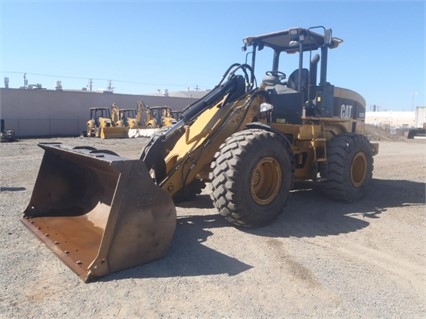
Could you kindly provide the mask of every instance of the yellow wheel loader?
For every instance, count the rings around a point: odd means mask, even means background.
[[[152,134],[156,131],[153,130],[144,130],[147,129],[156,129],[161,127],[162,120],[161,115],[157,120],[155,117],[157,113],[155,111],[151,111],[149,107],[146,106],[141,99],[137,104],[137,110],[121,109],[120,112],[124,112],[122,114],[126,127],[128,127],[127,133],[127,137],[131,137],[144,136]]]
[[[143,127],[142,126],[141,121],[141,117],[137,111],[133,109],[122,109],[122,117],[124,120],[126,126],[132,129],[139,128]]]
[[[148,108],[151,116],[151,121],[147,122],[147,127],[152,128],[156,128],[167,127],[177,123],[177,120],[174,118],[170,108],[167,106],[152,106]],[[156,124],[152,124],[151,122],[152,121]]]
[[[160,128],[164,126],[169,126],[176,123],[170,112],[170,109],[166,106],[154,106],[150,107],[146,106],[144,102],[140,100],[137,105],[137,110],[136,114],[132,120],[132,122],[139,123],[130,128],[147,128],[151,129],[156,128]]]
[[[143,149],[139,160],[129,160],[111,152],[87,147],[70,147],[57,143],[39,145],[45,151],[30,203],[24,212],[23,223],[85,281],[94,280],[107,274],[154,260],[166,254],[174,233],[176,222],[175,202],[190,199],[200,192],[206,183],[211,183],[211,198],[215,207],[231,224],[240,227],[254,227],[267,225],[284,212],[289,193],[295,181],[313,181],[319,184],[325,195],[335,200],[350,202],[357,200],[364,194],[372,178],[374,156],[378,151],[378,145],[370,142],[362,135],[365,113],[365,101],[360,95],[350,90],[336,87],[327,81],[327,63],[329,50],[339,47],[343,40],[332,36],[331,29],[315,28],[296,28],[244,39],[244,49],[250,51],[251,62],[231,65],[217,86],[205,96],[185,109],[181,119],[171,127],[151,137]],[[265,48],[272,54],[272,67],[264,73],[263,81],[257,86],[255,74],[256,60]],[[299,64],[292,67],[286,60],[290,53],[295,53]],[[295,69],[288,78],[283,70],[290,67]]]
[[[135,116],[135,110],[127,109],[120,109],[114,102],[111,107],[111,119],[112,125],[107,127],[102,127],[100,137],[105,139],[118,138],[127,138],[129,129],[128,116]]]
[[[142,117],[140,110],[126,109],[119,108],[114,102],[110,109],[106,108],[92,108],[91,113],[92,119],[88,121],[87,128],[88,126],[87,136],[94,136],[106,139],[113,138],[125,138],[129,137],[129,129],[136,129],[142,127],[141,123]],[[92,115],[93,112],[102,112],[102,117],[98,113],[97,115]],[[93,116],[99,121],[93,120]],[[106,118],[107,115],[111,118]]]
[[[103,107],[93,107],[89,109],[90,113],[90,118],[86,125],[86,134],[82,134],[88,137],[102,137],[102,129],[105,128],[112,127],[111,112],[109,108]]]

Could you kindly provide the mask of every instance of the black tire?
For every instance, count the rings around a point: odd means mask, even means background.
[[[366,190],[372,179],[373,169],[373,163],[372,148],[367,138],[362,135],[354,133],[348,133],[337,136],[328,142],[327,149],[327,165],[324,166],[324,170],[321,175],[326,178],[322,186],[323,193],[329,198],[337,201],[348,202],[354,202],[364,196]]]
[[[210,176],[212,190],[211,197],[214,205],[222,215],[233,225],[243,227],[257,227],[269,224],[282,212],[287,200],[292,183],[293,173],[291,150],[287,140],[275,133],[260,129],[248,129],[234,134],[225,141],[215,155]]]

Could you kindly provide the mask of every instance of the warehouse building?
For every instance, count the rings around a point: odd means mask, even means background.
[[[166,105],[173,110],[181,110],[197,99],[189,97],[176,97],[168,95],[142,95],[120,94],[109,92],[98,92],[79,90],[51,90],[35,88],[28,89],[0,88],[0,117],[2,125],[2,131],[10,129],[14,131],[17,137],[44,137],[77,136],[86,129],[86,123],[89,118],[89,107],[109,107],[114,103],[121,108],[136,109],[138,101],[142,100],[147,106],[162,106]]]

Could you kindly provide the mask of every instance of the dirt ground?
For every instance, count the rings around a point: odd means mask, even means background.
[[[168,255],[157,261],[106,276],[101,281],[85,284],[23,226],[19,220],[30,198],[43,153],[37,145],[41,140],[32,139],[0,144],[1,179],[0,204],[0,318],[426,318],[426,216],[425,193],[426,171],[426,141],[384,138],[380,143],[379,155],[375,157],[374,179],[367,197],[353,204],[336,203],[323,198],[315,185],[307,183],[292,191],[286,210],[272,225],[255,230],[241,231],[229,225],[216,211],[210,201],[208,188],[194,201],[178,207],[177,229]],[[99,148],[114,150],[124,157],[137,158],[146,139],[106,140],[63,138],[53,140],[72,145],[92,145]]]

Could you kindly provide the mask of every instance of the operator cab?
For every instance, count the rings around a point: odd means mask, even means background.
[[[90,119],[94,121],[96,127],[100,126],[100,118],[105,118],[110,119],[111,117],[110,109],[105,107],[91,107],[90,109],[89,107],[90,113]],[[106,124],[109,126],[109,123]]]
[[[332,36],[332,31],[323,27],[313,27],[308,29],[302,28],[293,28],[288,30],[252,37],[248,37],[243,40],[244,44],[243,51],[247,50],[247,47],[252,46],[252,68],[255,69],[256,57],[256,52],[268,47],[273,50],[272,69],[265,73],[262,83],[262,87],[268,94],[270,102],[274,107],[272,118],[273,122],[297,124],[301,123],[303,117],[310,116],[333,116],[333,87],[326,81],[327,75],[327,54],[329,48],[335,48],[344,41]],[[292,54],[298,53],[299,64],[288,77],[279,70],[281,53]],[[309,52],[309,68],[304,67],[304,52]],[[321,59],[321,66],[320,81],[317,85],[317,75],[318,63]],[[323,36],[311,30],[319,28],[323,29]],[[320,49],[320,54],[312,52]]]

